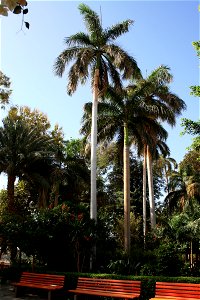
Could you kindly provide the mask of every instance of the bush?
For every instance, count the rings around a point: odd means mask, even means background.
[[[183,263],[174,244],[171,242],[167,243],[165,243],[161,244],[157,250],[156,249],[155,254],[157,259],[156,270],[156,275],[169,276],[176,276],[180,275],[182,266],[183,268]]]

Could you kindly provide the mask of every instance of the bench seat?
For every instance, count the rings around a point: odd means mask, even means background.
[[[160,282],[156,282],[156,286],[155,297],[150,299],[151,300],[184,300],[182,299],[189,300],[199,300],[200,298],[200,284],[190,283],[180,283]]]
[[[127,280],[104,279],[96,278],[89,278],[79,277],[77,283],[77,285],[75,289],[69,289],[68,292],[76,295],[80,295],[82,294],[84,295],[99,296],[117,298],[131,299],[135,299],[139,298],[141,290],[141,282],[139,281]]]
[[[65,276],[61,275],[47,274],[31,273],[27,272],[23,272],[20,278],[19,282],[12,283],[12,284],[15,288],[15,298],[19,297],[20,291],[24,288],[36,289],[40,289],[48,291],[48,300],[51,300],[51,292],[53,291],[57,291],[63,289],[64,286]]]

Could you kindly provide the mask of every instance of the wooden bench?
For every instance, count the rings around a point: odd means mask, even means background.
[[[180,283],[160,282],[156,282],[156,285],[155,298],[151,298],[151,300],[155,299],[156,300],[177,300],[185,299],[190,300],[195,300],[200,299],[200,284],[190,283]]]
[[[48,300],[51,300],[51,292],[61,290],[64,286],[65,276],[60,275],[44,274],[35,273],[23,272],[20,278],[19,282],[12,283],[12,284],[15,288],[15,297],[19,297],[19,291],[22,288],[40,289],[49,291],[48,292]]]
[[[127,280],[122,280],[93,278],[89,278],[79,277],[77,283],[77,285],[75,289],[69,289],[67,292],[72,293],[76,296],[81,294],[83,295],[100,296],[118,298],[131,299],[135,299],[139,298],[141,290],[141,281]]]

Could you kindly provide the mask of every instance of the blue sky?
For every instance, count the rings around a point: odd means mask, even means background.
[[[21,31],[21,16],[11,14],[7,17],[1,17],[1,69],[11,79],[13,92],[11,99],[12,104],[23,105],[38,109],[47,115],[53,127],[57,122],[63,129],[66,139],[79,137],[80,122],[85,102],[91,101],[90,83],[84,87],[79,86],[74,95],[70,97],[66,94],[67,73],[61,78],[55,77],[53,73],[53,65],[56,58],[65,46],[63,42],[64,38],[79,31],[85,31],[83,21],[78,9],[79,1],[29,1],[29,11],[24,20],[30,23],[29,31],[24,27]],[[199,1],[89,1],[83,2],[102,15],[103,28],[130,18],[135,21],[129,32],[119,39],[118,43],[135,58],[144,76],[162,64],[169,66],[175,79],[170,86],[172,91],[185,101],[187,109],[177,121],[176,127],[172,129],[166,125],[169,135],[167,142],[171,150],[171,156],[180,162],[186,152],[186,148],[191,144],[191,137],[187,135],[180,137],[182,129],[180,125],[182,117],[189,118],[195,121],[199,119],[199,99],[190,95],[189,86],[199,83],[199,63],[192,45],[192,41],[199,40],[199,16],[198,7]],[[6,114],[1,111],[1,118]]]

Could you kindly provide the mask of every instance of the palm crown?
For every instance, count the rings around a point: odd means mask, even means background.
[[[121,48],[117,45],[113,43],[116,39],[124,33],[128,32],[129,27],[133,24],[133,20],[127,20],[117,24],[104,30],[101,24],[100,18],[97,13],[84,4],[80,4],[79,7],[80,12],[83,16],[88,33],[80,32],[64,39],[67,47],[57,58],[54,67],[55,75],[62,76],[65,70],[66,65],[73,61],[73,63],[69,71],[68,78],[67,92],[70,95],[75,92],[78,83],[84,84],[91,74],[92,82],[93,85],[94,72],[97,67],[99,70],[99,80],[98,84],[99,92],[103,93],[108,84],[108,79],[109,75],[113,83],[119,88],[121,87],[121,79],[120,75],[122,75],[122,79],[127,79],[134,75],[136,76],[140,76],[140,71],[133,57],[129,55]],[[121,73],[119,75],[118,69]]]

